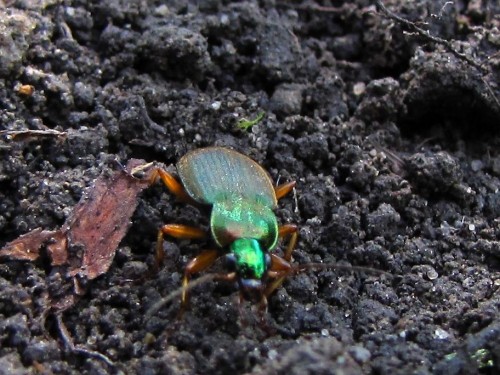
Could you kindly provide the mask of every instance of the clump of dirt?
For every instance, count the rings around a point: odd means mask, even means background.
[[[235,286],[211,281],[193,288],[190,308],[179,321],[179,301],[171,302],[147,320],[146,312],[162,298],[180,287],[184,266],[211,243],[174,241],[165,243],[166,265],[156,273],[151,273],[157,229],[163,222],[207,226],[207,214],[178,202],[159,184],[143,191],[129,229],[108,272],[87,284],[87,294],[60,316],[46,313],[53,284],[50,264],[39,259],[36,263],[3,260],[0,264],[0,368],[10,374],[61,373],[225,374],[342,373],[497,373],[500,369],[500,167],[499,10],[493,2],[397,1],[274,2],[178,1],[157,2],[111,0],[106,2],[0,1],[0,157],[0,247],[37,227],[52,231],[62,225],[93,180],[112,165],[135,158],[172,165],[189,150],[211,145],[231,147],[258,161],[277,182],[297,180],[296,194],[282,200],[276,212],[281,223],[295,223],[301,228],[294,263],[320,262],[379,269],[393,276],[336,269],[310,270],[288,279],[270,299],[264,324],[249,304],[239,305]],[[237,127],[241,118],[254,119],[265,111],[264,119],[245,130]],[[75,347],[69,348],[57,323],[62,321]],[[28,130],[43,132],[34,137],[13,136]]]

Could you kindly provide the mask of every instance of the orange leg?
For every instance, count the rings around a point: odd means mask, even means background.
[[[200,205],[190,197],[180,182],[171,174],[165,170],[160,168],[156,168],[152,174],[150,178],[151,183],[155,183],[158,178],[160,178],[170,192],[177,197],[180,201],[196,206]]]
[[[291,235],[290,240],[288,244],[283,258],[289,262],[291,259],[291,255],[294,248],[295,248],[298,236],[298,228],[296,225],[292,224],[286,224],[278,228],[278,237],[282,238],[286,236],[287,235]]]
[[[269,276],[273,278],[276,278],[283,275],[283,273],[286,273],[291,271],[291,267],[290,262],[287,261],[281,257],[278,256],[274,254],[271,254],[271,266],[268,272],[269,272]]]
[[[206,238],[207,235],[206,232],[199,228],[178,224],[167,224],[160,228],[158,232],[155,257],[156,259],[156,267],[158,268],[163,263],[164,259],[164,253],[163,249],[164,235],[168,235],[175,238],[180,239],[201,239]]]
[[[271,268],[268,272],[268,275],[272,278],[276,278],[266,288],[264,292],[264,296],[267,297],[275,291],[284,281],[292,269],[290,264],[292,253],[296,245],[298,237],[298,229],[296,225],[290,224],[280,226],[278,233],[279,237],[283,237],[286,235],[291,235],[290,240],[285,251],[283,259],[271,253]]]
[[[221,255],[218,250],[210,249],[212,250],[206,250],[204,251],[189,262],[185,269],[183,281],[182,285],[183,289],[182,296],[182,308],[186,308],[188,301],[188,292],[186,288],[188,286],[191,275],[202,271],[206,269],[212,265]],[[229,279],[234,279],[234,274],[229,274],[227,275],[218,275],[222,279],[226,278]]]
[[[295,181],[291,181],[293,182],[286,183],[275,187],[275,193],[277,200],[278,200],[285,196],[286,195],[295,187],[296,183]]]
[[[264,291],[263,295],[263,299],[267,299],[267,297],[273,293],[277,288],[279,288],[292,269],[290,263],[284,259],[275,255],[271,255],[272,259],[271,267],[268,272],[268,276],[274,280],[267,285]]]
[[[163,226],[160,230],[160,232],[166,235],[179,239],[203,239],[207,237],[207,233],[203,230],[199,228],[180,224],[168,224]]]

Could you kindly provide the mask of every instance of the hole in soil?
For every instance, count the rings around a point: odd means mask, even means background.
[[[434,86],[434,90],[426,89],[412,95],[412,99],[406,100],[407,112],[400,120],[400,125],[403,136],[410,138],[421,138],[423,142],[438,143],[448,150],[456,150],[459,141],[465,142],[469,151],[483,153],[494,150],[494,143],[500,142],[500,111],[497,111],[481,97],[470,90],[454,87],[444,87],[440,90],[436,91]]]

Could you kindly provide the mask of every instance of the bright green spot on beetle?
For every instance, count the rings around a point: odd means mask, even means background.
[[[231,252],[235,255],[236,265],[243,277],[247,278],[261,279],[265,272],[266,262],[265,255],[258,241],[254,239],[242,238],[243,239],[238,239],[233,242],[230,247]]]

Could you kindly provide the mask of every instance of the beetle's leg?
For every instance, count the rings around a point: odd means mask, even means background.
[[[292,268],[289,262],[282,258],[276,255],[271,254],[271,267],[267,273],[268,277],[274,280],[267,285],[263,293],[263,299],[264,297],[267,301],[267,297],[273,293],[277,288],[279,288],[289,273],[291,272]]]
[[[286,261],[285,259],[274,254],[271,254],[271,266],[268,272],[268,276],[272,278],[276,278],[283,275],[285,273],[289,273],[292,269],[290,262]]]
[[[231,282],[235,280],[236,278],[236,273],[234,272],[230,272],[232,273],[222,274],[214,274],[214,280],[221,281]]]
[[[292,224],[286,224],[278,228],[278,235],[279,237],[283,237],[290,234],[291,235],[290,240],[285,251],[284,255],[284,259],[289,262],[291,259],[292,253],[296,245],[298,237],[298,228],[296,225]]]
[[[199,204],[191,198],[186,191],[180,182],[170,173],[165,170],[160,168],[156,168],[152,174],[150,178],[151,183],[155,183],[158,178],[160,178],[170,192],[178,198],[179,200],[192,205],[196,206]]]
[[[185,269],[183,281],[182,286],[183,288],[181,301],[183,310],[187,306],[188,300],[188,290],[185,288],[188,286],[191,275],[202,271],[206,269],[212,265],[221,255],[220,251],[213,249],[209,250],[204,251],[189,262]],[[217,278],[221,277],[222,279],[225,275],[218,275]],[[230,277],[231,274],[228,274],[227,277]],[[233,278],[236,276],[232,276]]]
[[[189,226],[181,224],[168,224],[163,226],[160,230],[163,234],[179,239],[203,239],[207,237],[207,233],[203,230],[201,228]]]
[[[266,295],[262,295],[261,299],[259,303],[259,308],[258,306],[260,318],[261,323],[264,323],[265,314],[266,314],[268,306],[268,302],[267,297]]]
[[[276,278],[276,280],[272,281],[266,288],[264,292],[264,296],[267,297],[275,291],[283,282],[292,269],[290,264],[292,253],[296,245],[298,237],[298,229],[296,225],[291,224],[287,224],[280,227],[278,231],[278,236],[283,237],[289,234],[291,235],[290,240],[285,251],[283,259],[271,253],[271,267],[267,274],[272,278]]]
[[[160,265],[163,264],[164,256],[163,245],[164,239],[164,235],[168,235],[175,238],[180,239],[202,239],[207,237],[207,233],[200,228],[188,226],[180,224],[167,224],[160,228],[158,232],[155,257],[156,259],[156,266],[158,269]]]
[[[293,182],[286,183],[275,187],[275,191],[276,199],[278,200],[285,196],[286,195],[295,187],[296,183],[295,181],[291,181]]]

